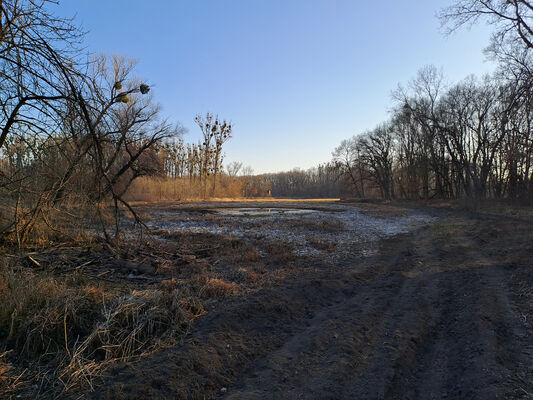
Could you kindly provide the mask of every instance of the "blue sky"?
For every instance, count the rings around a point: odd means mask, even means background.
[[[490,31],[487,26],[477,26],[445,38],[434,13],[451,2],[447,0],[383,0],[378,2],[358,0],[151,0],[62,0],[54,10],[64,16],[74,16],[88,33],[86,43],[88,50],[95,53],[121,54],[138,60],[136,74],[152,84],[155,98],[162,106],[164,115],[188,128],[187,141],[197,141],[200,132],[193,120],[195,115],[209,111],[234,122],[233,138],[226,144],[226,161],[242,161],[259,173],[310,167],[330,159],[331,153],[341,140],[371,128],[384,121],[391,106],[390,92],[400,83],[407,83],[423,65],[433,64],[442,69],[450,83],[473,73],[480,75],[493,70],[494,66],[485,60],[482,50],[488,44]]]

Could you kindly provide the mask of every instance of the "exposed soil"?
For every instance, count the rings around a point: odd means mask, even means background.
[[[439,218],[417,230],[382,239],[376,253],[369,257],[355,256],[335,259],[334,264],[318,257],[280,259],[270,264],[262,264],[260,273],[267,275],[271,269],[282,268],[293,271],[283,279],[273,280],[210,305],[208,313],[197,321],[181,344],[162,350],[135,362],[121,364],[112,369],[88,396],[111,399],[496,399],[533,399],[533,220],[526,218],[487,214],[468,215],[452,211],[424,209],[415,212],[435,213]]]

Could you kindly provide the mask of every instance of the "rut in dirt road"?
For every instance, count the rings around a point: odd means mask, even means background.
[[[511,308],[510,266],[491,264],[481,245],[462,252],[460,247],[445,254],[441,251],[445,243],[436,243],[422,232],[392,245],[391,253],[400,252],[399,256],[384,260],[386,272],[382,276],[369,278],[367,285],[358,285],[353,295],[338,305],[325,309],[314,318],[308,327],[249,368],[228,395],[227,399],[308,399],[404,399],[476,398],[481,399],[527,397],[531,388],[513,388],[509,383],[510,377],[520,372],[521,367],[531,363],[531,337],[527,337],[522,317]]]
[[[197,338],[183,347],[142,362],[134,372],[128,369],[111,381],[103,394],[121,398],[317,399],[525,399],[533,397],[532,364],[533,339],[528,321],[533,297],[531,226],[507,221],[450,219],[434,226],[388,240],[383,244],[379,255],[352,269],[328,278],[326,274],[309,281],[261,292],[242,304],[236,304],[219,314],[199,323]]]

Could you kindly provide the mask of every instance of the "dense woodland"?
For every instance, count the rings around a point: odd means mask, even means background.
[[[393,91],[393,109],[389,119],[372,130],[345,140],[334,150],[332,161],[312,169],[254,176],[251,170],[236,162],[225,165],[223,146],[232,137],[232,123],[209,113],[195,117],[203,138],[199,143],[186,143],[183,138],[184,129],[164,118],[152,97],[149,84],[135,77],[133,62],[123,57],[86,56],[83,50],[84,35],[71,20],[59,19],[52,13],[54,2],[43,0],[0,0],[0,189],[1,200],[0,230],[4,239],[22,245],[41,231],[56,232],[62,221],[78,221],[83,231],[86,220],[92,227],[96,220],[108,240],[118,236],[121,210],[127,210],[140,222],[127,199],[177,199],[239,196],[328,197],[347,196],[409,199],[466,198],[472,206],[484,198],[531,199],[533,189],[533,62],[533,6],[530,1],[461,0],[441,12],[440,19],[450,32],[481,19],[494,25],[494,33],[486,54],[498,62],[498,70],[491,76],[470,76],[458,83],[448,83],[437,67],[423,67],[413,80]]]

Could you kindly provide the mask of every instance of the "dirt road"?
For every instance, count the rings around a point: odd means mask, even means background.
[[[334,269],[324,268],[318,263],[299,278],[280,286],[269,288],[232,301],[198,321],[183,345],[160,352],[138,362],[115,368],[99,390],[92,394],[95,398],[134,399],[374,399],[533,399],[533,225],[531,221],[504,217],[447,214],[433,225],[385,240],[376,256],[365,259],[348,259]]]

